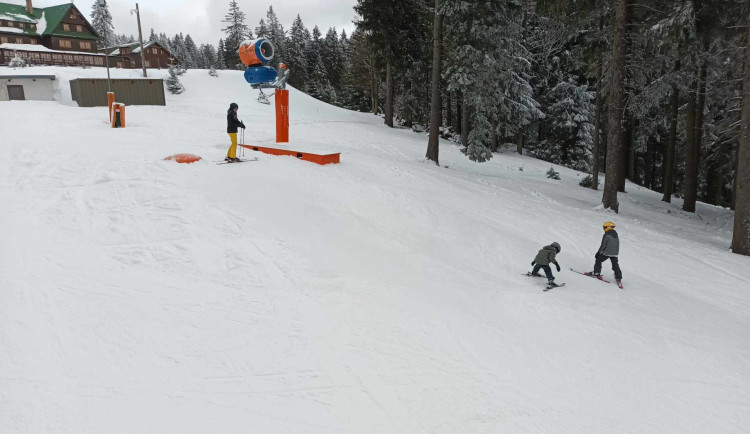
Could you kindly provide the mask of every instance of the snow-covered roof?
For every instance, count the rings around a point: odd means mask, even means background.
[[[123,44],[116,46],[108,47],[109,55],[121,55],[121,48],[130,48],[131,50],[129,54],[140,54],[140,42],[133,42],[131,43]],[[158,46],[168,51],[170,51],[165,47],[164,47],[157,41],[148,41],[143,44],[144,51],[152,46]]]
[[[34,7],[32,14],[29,14],[24,5],[11,4],[0,2],[0,20],[36,24],[36,28],[29,28],[21,29],[24,34],[31,35],[50,35],[54,34],[58,35],[92,39],[91,35],[77,34],[73,34],[58,29],[61,22],[69,13],[70,9],[75,7],[72,2],[64,3],[56,6],[40,7]],[[96,30],[92,28],[89,29],[96,35]],[[88,22],[82,14],[81,16],[84,20]]]
[[[99,56],[104,56],[104,54],[98,53],[83,52],[69,51],[53,50],[48,48],[41,45],[27,44],[18,44],[6,43],[4,44],[0,44],[0,49],[5,49],[17,51],[36,52],[42,52],[54,54],[72,54],[76,55]]]

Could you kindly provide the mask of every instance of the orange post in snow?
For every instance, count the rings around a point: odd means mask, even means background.
[[[114,103],[113,105],[111,122],[112,128],[125,128],[125,104],[119,103]]]
[[[275,95],[276,117],[276,143],[289,143],[289,91],[285,89],[278,89]]]
[[[112,119],[112,107],[115,101],[115,93],[113,92],[108,92],[107,95],[108,104],[109,116],[110,122]]]

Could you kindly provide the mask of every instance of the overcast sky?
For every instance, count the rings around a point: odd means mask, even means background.
[[[144,37],[148,38],[152,26],[157,33],[164,32],[170,37],[179,32],[189,33],[197,43],[210,43],[216,45],[223,35],[220,29],[224,26],[221,22],[228,9],[229,0],[139,0]],[[237,0],[241,9],[247,16],[246,24],[254,30],[261,18],[265,18],[268,7],[272,5],[284,29],[288,30],[297,14],[300,14],[305,25],[311,30],[315,25],[319,26],[324,36],[329,27],[336,27],[339,32],[343,28],[350,34],[354,27],[352,23],[357,14],[352,10],[357,0]],[[137,36],[137,25],[135,16],[130,16],[130,10],[134,8],[136,1],[108,0],[109,9],[113,16],[113,23],[117,33],[132,34]],[[76,7],[89,18],[94,0],[75,0]],[[35,6],[43,7],[67,3],[69,0],[31,0]],[[25,0],[1,0],[4,2],[25,5]]]

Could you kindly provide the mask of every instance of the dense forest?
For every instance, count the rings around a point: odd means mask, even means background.
[[[223,23],[226,36],[217,45],[196,45],[190,35],[160,36],[152,30],[150,38],[169,46],[185,68],[243,69],[236,51],[243,40],[254,37],[270,38],[278,50],[274,62],[285,62],[292,72],[289,84],[323,101],[346,108],[381,115],[387,125],[429,132],[426,157],[439,163],[438,136],[458,141],[469,160],[487,162],[504,146],[535,157],[597,175],[605,172],[603,186],[595,175],[584,180],[583,186],[603,190],[602,202],[607,209],[619,211],[618,195],[626,192],[626,180],[663,193],[663,201],[683,198],[683,211],[696,212],[696,201],[736,209],[734,252],[750,254],[750,98],[742,98],[750,89],[750,57],[747,48],[750,0],[523,0],[357,0],[355,30],[350,36],[331,27],[324,35],[316,25],[311,32],[298,15],[287,31],[271,8],[252,30],[236,0],[231,0]]]

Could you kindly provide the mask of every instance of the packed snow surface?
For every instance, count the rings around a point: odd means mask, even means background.
[[[407,130],[386,128],[379,117],[338,109],[291,90],[291,146],[302,150],[331,149],[343,152],[341,165],[320,166],[288,157],[258,154],[259,162],[216,166],[226,153],[225,115],[230,102],[238,102],[248,144],[274,143],[274,107],[259,104],[239,72],[221,71],[218,79],[194,70],[181,77],[187,92],[167,98],[167,107],[127,107],[127,129],[108,129],[106,108],[75,108],[66,79],[107,76],[102,69],[33,68],[22,73],[57,73],[57,102],[0,102],[0,433],[572,433],[743,433],[750,424],[750,259],[729,253],[732,212],[700,203],[697,214],[682,213],[679,202],[662,204],[659,194],[630,184],[621,198],[621,215],[600,208],[601,194],[576,185],[584,174],[559,167],[561,182],[545,178],[551,164],[505,151],[483,165],[470,162],[453,143],[441,142],[440,167],[423,160],[428,137]],[[591,269],[606,220],[615,221],[620,237],[625,290],[567,271]],[[562,244],[560,281],[568,286],[543,293],[544,281],[523,276],[538,250],[554,240]],[[185,166],[162,158],[183,152],[201,155],[205,160]],[[137,71],[113,71],[115,77],[137,77]]]

